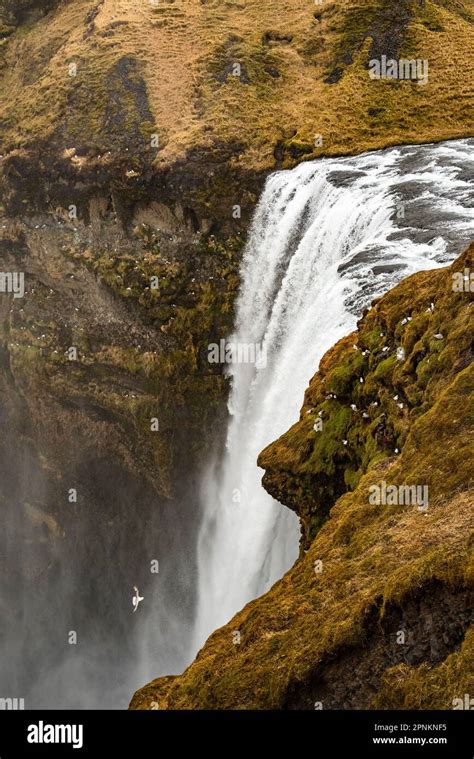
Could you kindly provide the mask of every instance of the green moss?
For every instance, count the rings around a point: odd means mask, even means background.
[[[316,150],[316,146],[307,139],[302,139],[297,136],[294,136],[283,142],[283,149],[291,158],[296,159],[313,154]]]
[[[430,354],[423,359],[417,366],[416,372],[418,383],[421,388],[425,388],[427,385],[431,377],[436,373],[438,361],[438,356],[435,354]]]
[[[346,485],[348,490],[354,490],[363,474],[363,469],[361,468],[355,470],[348,466],[344,472],[344,481]]]
[[[393,372],[397,364],[397,358],[394,354],[385,359],[380,362],[377,366],[374,372],[373,376],[376,382],[386,385],[390,385],[391,383]]]
[[[347,396],[361,376],[364,364],[364,359],[360,351],[354,351],[343,364],[334,368],[325,378],[325,386],[329,393],[334,393],[339,397]]]
[[[383,347],[384,343],[384,339],[380,332],[380,328],[374,328],[368,331],[364,331],[361,341],[362,348],[370,350],[373,353],[379,350]]]

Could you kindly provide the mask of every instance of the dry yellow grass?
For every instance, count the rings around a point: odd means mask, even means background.
[[[143,77],[153,124],[142,125],[146,133],[157,131],[161,146],[155,162],[165,166],[194,147],[212,148],[221,143],[234,146],[233,161],[259,169],[273,167],[275,146],[283,144],[282,161],[288,165],[304,155],[348,153],[396,143],[438,140],[472,133],[473,82],[470,52],[474,46],[473,3],[452,1],[400,2],[394,10],[388,0],[316,4],[308,0],[239,0],[235,2],[188,0],[114,0],[77,0],[64,4],[39,21],[21,26],[3,45],[4,63],[1,74],[0,133],[7,149],[55,134],[66,148],[74,142],[114,149],[118,145],[104,115],[114,96],[115,81],[109,74],[124,56],[134,61],[133,78]],[[394,45],[399,56],[429,59],[429,84],[370,79],[366,67],[373,38],[380,53]],[[69,63],[78,64],[77,77],[68,76]],[[325,81],[337,68],[341,77],[332,84]],[[233,64],[241,65],[241,77],[232,76]],[[317,133],[323,136],[323,147],[314,146]],[[411,17],[405,29],[402,19],[405,12]]]

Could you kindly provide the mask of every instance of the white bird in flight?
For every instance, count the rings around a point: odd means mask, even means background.
[[[143,600],[145,599],[139,595],[139,591],[137,587],[135,585],[133,588],[135,592],[135,594],[132,599],[132,603],[134,608],[133,610],[134,614],[137,611],[139,603]]]

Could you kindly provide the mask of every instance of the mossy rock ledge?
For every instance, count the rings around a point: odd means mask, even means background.
[[[359,322],[357,330],[328,351],[307,390],[299,422],[261,453],[258,464],[265,469],[263,484],[270,493],[299,514],[302,526],[302,553],[292,569],[263,596],[250,603],[226,625],[212,634],[190,667],[181,676],[160,678],[138,690],[131,703],[131,709],[386,709],[452,709],[472,688],[473,641],[472,622],[472,540],[474,517],[472,493],[472,410],[468,402],[474,386],[472,331],[472,292],[455,292],[453,274],[473,268],[473,244],[451,267],[414,274],[374,303]],[[401,504],[370,502],[374,487],[415,486],[427,487],[427,503],[407,498]],[[240,630],[241,645],[233,645],[234,630]],[[314,429],[316,419],[322,419],[322,429]]]

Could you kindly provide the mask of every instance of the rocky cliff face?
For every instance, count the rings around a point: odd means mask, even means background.
[[[472,420],[467,401],[473,389],[472,294],[468,288],[456,292],[454,283],[473,267],[473,246],[449,268],[415,274],[372,305],[354,332],[327,353],[307,391],[299,422],[261,454],[259,463],[265,470],[264,487],[300,515],[304,538],[300,560],[267,594],[251,603],[208,640],[193,664],[182,676],[155,681],[135,694],[131,708],[194,708],[453,708],[453,701],[469,690],[469,663],[472,659],[472,564],[471,538],[473,525],[471,469]]]
[[[99,624],[106,639],[114,624],[114,646],[106,646],[115,671],[121,671],[120,656],[133,633],[125,617],[129,611],[122,594],[136,582],[148,593],[150,559],[159,559],[164,565],[181,564],[181,574],[167,585],[171,599],[182,598],[177,610],[184,628],[194,599],[181,558],[184,554],[192,567],[197,515],[195,473],[207,441],[219,438],[225,416],[226,383],[218,368],[207,362],[207,346],[232,330],[232,300],[238,284],[237,272],[242,241],[238,230],[218,236],[201,234],[191,213],[170,198],[146,204],[129,224],[114,207],[106,190],[90,199],[91,216],[86,220],[69,217],[63,206],[31,207],[28,215],[5,214],[1,231],[0,270],[25,274],[25,298],[1,297],[0,393],[4,434],[0,443],[1,499],[5,523],[9,525],[1,540],[2,602],[15,611],[2,624],[4,639],[15,638],[26,608],[51,642],[59,632],[56,621],[46,610],[51,607],[51,592],[58,600],[68,586],[73,613],[67,612],[68,629],[87,631],[88,644],[93,645]],[[22,692],[26,694],[45,658],[33,656]],[[109,598],[98,619],[87,614],[97,596]],[[7,180],[21,196],[21,177]],[[198,182],[190,169],[185,181]],[[113,609],[122,609],[119,624]],[[39,181],[28,175],[32,188]]]

